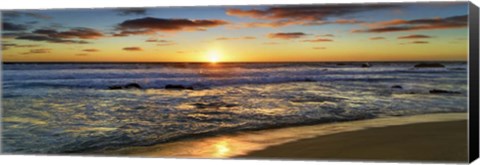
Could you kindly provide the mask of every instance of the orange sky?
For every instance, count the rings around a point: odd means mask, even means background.
[[[23,61],[36,62],[59,62],[63,61],[78,62],[200,62],[210,61],[231,62],[293,61],[456,61],[467,59],[467,3],[423,3],[421,4],[329,5],[307,6],[242,6],[174,8],[98,9],[12,11],[3,12],[2,53],[4,62],[19,62]]]

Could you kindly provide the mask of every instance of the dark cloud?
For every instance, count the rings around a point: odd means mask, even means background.
[[[427,44],[430,42],[426,41],[414,41],[410,43],[414,44]]]
[[[157,43],[157,46],[165,46],[176,45],[176,43],[174,41],[166,40],[150,39],[146,40],[145,42]]]
[[[2,50],[6,50],[12,48],[31,48],[41,46],[39,45],[22,45],[11,43],[4,43],[6,42],[2,43]]]
[[[346,19],[339,19],[335,21],[328,21],[328,18],[346,16],[361,12],[378,10],[389,9],[396,9],[403,8],[403,5],[393,4],[340,4],[338,5],[320,5],[298,6],[271,7],[263,10],[257,9],[246,10],[230,8],[226,10],[226,14],[228,15],[240,17],[246,17],[263,20],[267,20],[270,22],[253,23],[247,24],[243,27],[276,27],[292,25],[319,25],[336,23],[337,24],[354,24],[363,22],[353,19],[348,20]]]
[[[79,54],[75,54],[75,56],[82,56],[80,57],[88,56],[88,54],[86,53],[77,53]]]
[[[27,17],[31,17],[31,18],[47,20],[51,19],[52,17],[48,15],[37,13],[27,12],[9,11],[4,11],[3,10],[2,15],[4,18],[9,20],[18,18],[23,16]]]
[[[188,31],[201,31],[205,30],[209,28],[220,26],[228,24],[228,22],[223,20],[201,20],[179,19],[167,19],[148,17],[144,17],[146,18],[141,18],[137,19],[127,20],[117,25],[117,30],[121,31],[113,36],[122,36],[144,34],[152,34],[158,32],[165,32]]]
[[[2,25],[2,30],[7,31],[23,31],[27,30],[27,26],[19,24],[15,24],[7,22],[3,22]]]
[[[16,39],[21,40],[39,41],[43,41],[53,43],[58,43],[75,44],[86,44],[90,42],[74,40],[69,40],[57,38],[49,37],[49,36],[31,35],[25,35],[27,36],[22,36],[16,37]]]
[[[96,49],[84,49],[81,51],[90,52],[97,52],[100,50]]]
[[[372,37],[368,39],[372,40],[384,40],[387,38],[383,37]]]
[[[74,28],[67,31],[58,31],[50,29],[40,29],[33,31],[33,33],[38,34],[46,35],[53,38],[70,38],[89,39],[94,39],[99,38],[104,36],[103,33],[100,32],[94,29],[88,28]]]
[[[78,44],[85,44],[89,43],[89,42],[82,40],[72,40],[75,39],[96,39],[104,36],[102,33],[96,30],[89,28],[84,28],[78,27],[80,28],[73,28],[69,30],[65,31],[59,31],[51,29],[38,29],[29,34],[15,34],[17,35],[14,39],[24,40],[37,41],[41,41],[53,43],[57,43]]]
[[[269,38],[274,39],[295,39],[303,37],[307,35],[308,34],[306,34],[302,32],[291,32],[289,33],[270,33],[266,36]]]
[[[245,36],[243,37],[219,37],[215,39],[218,40],[226,40],[224,41],[229,40],[251,40],[256,39],[256,37],[250,36]]]
[[[27,52],[22,53],[24,54],[41,54],[50,53],[51,51],[51,49],[43,48],[39,49],[32,49]]]
[[[123,49],[123,50],[128,51],[142,51],[143,49],[139,47],[126,47],[124,48]]]
[[[332,39],[322,38],[316,38],[318,39],[308,40],[304,40],[301,42],[332,42],[333,40]]]
[[[400,39],[421,39],[428,38],[432,38],[431,36],[425,35],[420,35],[416,34],[418,35],[413,35],[401,36],[397,38]]]
[[[467,27],[468,23],[468,15],[462,15],[460,16],[455,16],[443,18],[420,19],[410,20],[404,20],[398,19],[374,23],[367,25],[371,27],[367,29],[357,30],[352,31],[354,32],[378,33],[391,32],[409,31],[424,30],[447,29],[460,28]]]
[[[147,9],[143,8],[120,8],[122,9],[118,9],[114,10],[118,13],[118,15],[124,16],[131,15],[146,15],[147,13],[146,14]]]

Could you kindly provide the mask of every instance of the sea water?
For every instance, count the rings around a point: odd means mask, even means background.
[[[361,67],[361,63],[151,63],[4,63],[2,82],[2,151],[8,153],[87,153],[136,146],[145,146],[181,140],[187,138],[202,137],[248,130],[259,130],[271,128],[387,117],[450,112],[467,112],[467,64],[463,62],[443,62],[444,68],[414,68],[415,63],[403,62],[383,63],[370,63],[372,67]],[[110,90],[110,86],[121,86],[135,82],[143,89],[130,89]],[[170,84],[193,87],[193,90],[170,90],[163,87]],[[442,94],[429,92],[435,89],[456,92]],[[401,87],[391,88],[396,85]]]

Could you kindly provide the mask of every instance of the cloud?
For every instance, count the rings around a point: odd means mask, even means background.
[[[124,48],[123,49],[123,50],[128,51],[142,51],[143,49],[139,47],[126,47]]]
[[[430,42],[426,41],[414,41],[410,43],[414,44],[427,44]]]
[[[419,39],[428,38],[432,38],[431,36],[425,35],[420,35],[416,34],[418,35],[413,35],[401,36],[397,38],[400,39]]]
[[[22,45],[11,43],[7,43],[3,42],[2,45],[2,50],[6,50],[12,48],[28,48],[37,47],[41,45]]]
[[[90,42],[75,40],[68,40],[57,38],[55,38],[47,36],[31,35],[27,35],[25,36],[20,36],[15,38],[15,39],[22,40],[39,41],[43,41],[53,43],[59,43],[76,44],[86,44]]]
[[[21,54],[41,54],[50,53],[51,51],[51,49],[43,48],[39,49],[32,49],[27,52]]]
[[[157,43],[157,46],[165,46],[176,45],[176,43],[174,41],[166,40],[150,39],[147,39],[145,42]]]
[[[96,49],[84,49],[81,51],[88,52],[97,52],[100,50]]]
[[[149,39],[144,42],[157,42],[164,43],[171,42],[173,41],[165,40],[151,39]]]
[[[266,36],[269,38],[274,39],[295,39],[303,37],[307,35],[308,34],[306,34],[302,32],[291,32],[289,33],[270,33]]]
[[[338,19],[334,21],[329,21],[331,18],[351,15],[362,12],[378,10],[403,8],[403,5],[393,4],[341,4],[339,5],[319,5],[297,6],[272,7],[265,9],[254,9],[246,10],[231,8],[226,10],[226,14],[231,16],[251,18],[261,20],[266,20],[270,22],[244,24],[243,27],[276,27],[292,25],[320,25],[336,23],[337,24],[353,24],[363,22],[353,19]]]
[[[31,17],[31,18],[47,20],[52,19],[52,17],[48,15],[37,13],[27,12],[9,11],[2,11],[2,16],[6,19],[10,20],[11,19],[15,19],[23,16],[27,17]]]
[[[122,8],[114,10],[116,11],[118,15],[122,16],[133,15],[146,15],[146,13],[147,9],[143,8]]]
[[[70,38],[89,39],[96,39],[104,36],[102,33],[94,29],[88,28],[84,28],[78,27],[80,28],[74,28],[67,31],[62,31],[62,32],[50,29],[40,29],[33,31],[33,33],[38,34],[46,35],[53,38]]]
[[[276,42],[265,42],[262,44],[267,45],[276,45],[280,43]]]
[[[301,42],[332,42],[333,40],[332,39],[322,38],[316,38],[318,39],[308,40],[304,40]]]
[[[369,29],[354,30],[351,32],[377,33],[409,31],[424,30],[447,29],[462,28],[468,26],[468,15],[461,15],[459,16],[455,16],[443,18],[418,19],[410,20],[406,20],[398,19],[367,24],[368,28]]]
[[[85,57],[83,56],[88,56],[88,54],[84,53],[77,53],[79,54],[75,54],[75,56],[80,56]]]
[[[323,50],[327,48],[325,47],[313,47],[313,49],[318,50]]]
[[[332,34],[324,34],[322,35],[317,35],[317,37],[336,37]]]
[[[69,30],[65,31],[59,31],[51,29],[38,29],[30,33],[15,34],[15,39],[21,40],[40,41],[48,42],[52,43],[56,43],[79,44],[85,44],[89,43],[89,42],[82,40],[71,40],[74,39],[96,39],[104,36],[102,33],[96,30],[89,28],[85,28],[80,27],[76,28],[73,28]]]
[[[368,39],[372,40],[384,40],[387,38],[383,37],[372,37]]]
[[[27,26],[18,24],[15,24],[7,22],[3,22],[2,25],[2,30],[7,31],[23,31],[27,30]]]
[[[250,36],[245,36],[243,37],[219,37],[215,39],[218,40],[226,40],[224,41],[229,40],[251,40],[256,39],[256,37]]]
[[[201,20],[179,19],[166,19],[160,18],[146,17],[143,18],[127,20],[117,25],[117,30],[121,31],[115,35],[117,36],[135,35],[144,34],[152,34],[158,32],[167,32],[188,31],[203,31],[209,28],[220,26],[228,24],[228,22],[223,20]]]

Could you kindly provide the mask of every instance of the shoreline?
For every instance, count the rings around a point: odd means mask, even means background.
[[[394,126],[402,126],[410,124],[431,123],[436,123],[450,121],[463,121],[467,119],[467,113],[438,113],[434,114],[426,114],[409,116],[393,117],[384,117],[365,120],[323,124],[300,126],[254,131],[244,131],[235,133],[218,135],[210,137],[193,138],[149,146],[135,147],[128,147],[115,150],[107,151],[100,153],[109,156],[117,156],[122,155],[127,156],[150,157],[169,157],[198,158],[246,158],[252,158],[248,154],[260,151],[269,150],[269,148],[279,146],[304,140],[313,139],[325,136],[359,131],[360,132],[378,128],[386,128]],[[468,126],[465,123],[464,128]]]
[[[459,121],[445,121],[391,126],[339,133],[311,138],[269,147],[265,149],[251,152],[236,158],[259,159],[278,159],[301,160],[358,160],[381,161],[404,161],[437,162],[457,162],[464,163],[468,162],[467,124],[468,120],[461,120]]]

